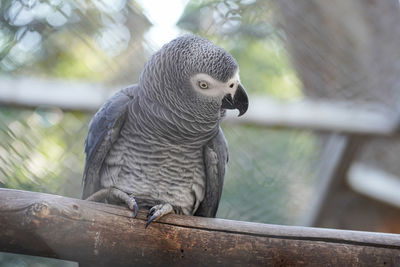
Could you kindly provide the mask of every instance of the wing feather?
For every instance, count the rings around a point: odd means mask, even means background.
[[[218,134],[212,139],[208,142],[204,148],[204,153],[203,153],[205,165],[206,175],[206,187],[205,196],[194,215],[196,216],[211,217],[215,217],[219,204],[222,192],[225,172],[226,164],[228,161],[228,149],[226,140],[220,127]]]
[[[137,86],[133,85],[117,92],[99,109],[90,122],[88,133],[85,143],[86,160],[83,178],[83,191],[82,198],[85,199],[100,189],[99,171],[106,156],[112,145],[118,137],[122,126],[126,117],[128,105],[133,99],[133,92]]]

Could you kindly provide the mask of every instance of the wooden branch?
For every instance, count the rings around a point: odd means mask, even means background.
[[[209,266],[222,265],[247,266],[264,265],[312,265],[319,266],[334,265],[338,266],[361,265],[377,266],[382,265],[395,266],[400,264],[400,235],[324,229],[270,225],[235,221],[187,216],[169,215],[145,229],[145,212],[141,211],[137,219],[132,219],[132,212],[125,208],[47,194],[24,191],[0,189],[0,251],[27,254],[70,260],[97,266],[117,266],[172,265],[179,266],[200,265]]]

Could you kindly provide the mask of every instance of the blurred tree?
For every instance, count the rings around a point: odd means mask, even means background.
[[[123,0],[104,1],[100,0],[86,1],[58,0],[13,0],[0,2],[0,73],[25,74],[69,78],[82,78],[103,81],[120,81],[125,77],[137,77],[149,53],[144,46],[143,34],[147,31],[151,24],[143,14],[141,9],[135,2]]]

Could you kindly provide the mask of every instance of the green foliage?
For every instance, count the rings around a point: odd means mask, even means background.
[[[9,0],[0,5],[0,73],[26,74],[65,78],[76,78],[102,81],[112,79],[118,69],[127,57],[132,56],[132,51],[128,51],[128,47],[133,47],[140,54],[147,54],[141,46],[141,37],[151,25],[140,9],[133,1],[84,1],[62,0],[58,1],[20,0]],[[137,71],[133,66],[132,70]]]
[[[240,68],[240,76],[242,81],[249,93],[256,95],[264,94],[282,99],[291,99],[300,98],[302,95],[300,88],[298,79],[289,62],[287,53],[278,40],[273,38],[265,40],[257,40],[244,39],[237,45],[233,46],[230,51],[238,61]]]

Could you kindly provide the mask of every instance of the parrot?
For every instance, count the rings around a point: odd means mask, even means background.
[[[170,213],[208,217],[215,217],[221,197],[228,155],[228,145],[220,126],[227,109],[237,109],[240,117],[248,110],[248,96],[239,78],[239,69],[237,61],[227,51],[204,38],[194,34],[185,34],[164,45],[152,55],[142,69],[138,83],[127,87],[117,92],[104,103],[91,119],[84,147],[86,158],[83,176],[83,188],[82,199],[93,201],[126,206],[133,211],[133,218],[137,215],[139,208],[148,210],[146,228],[151,223]]]

